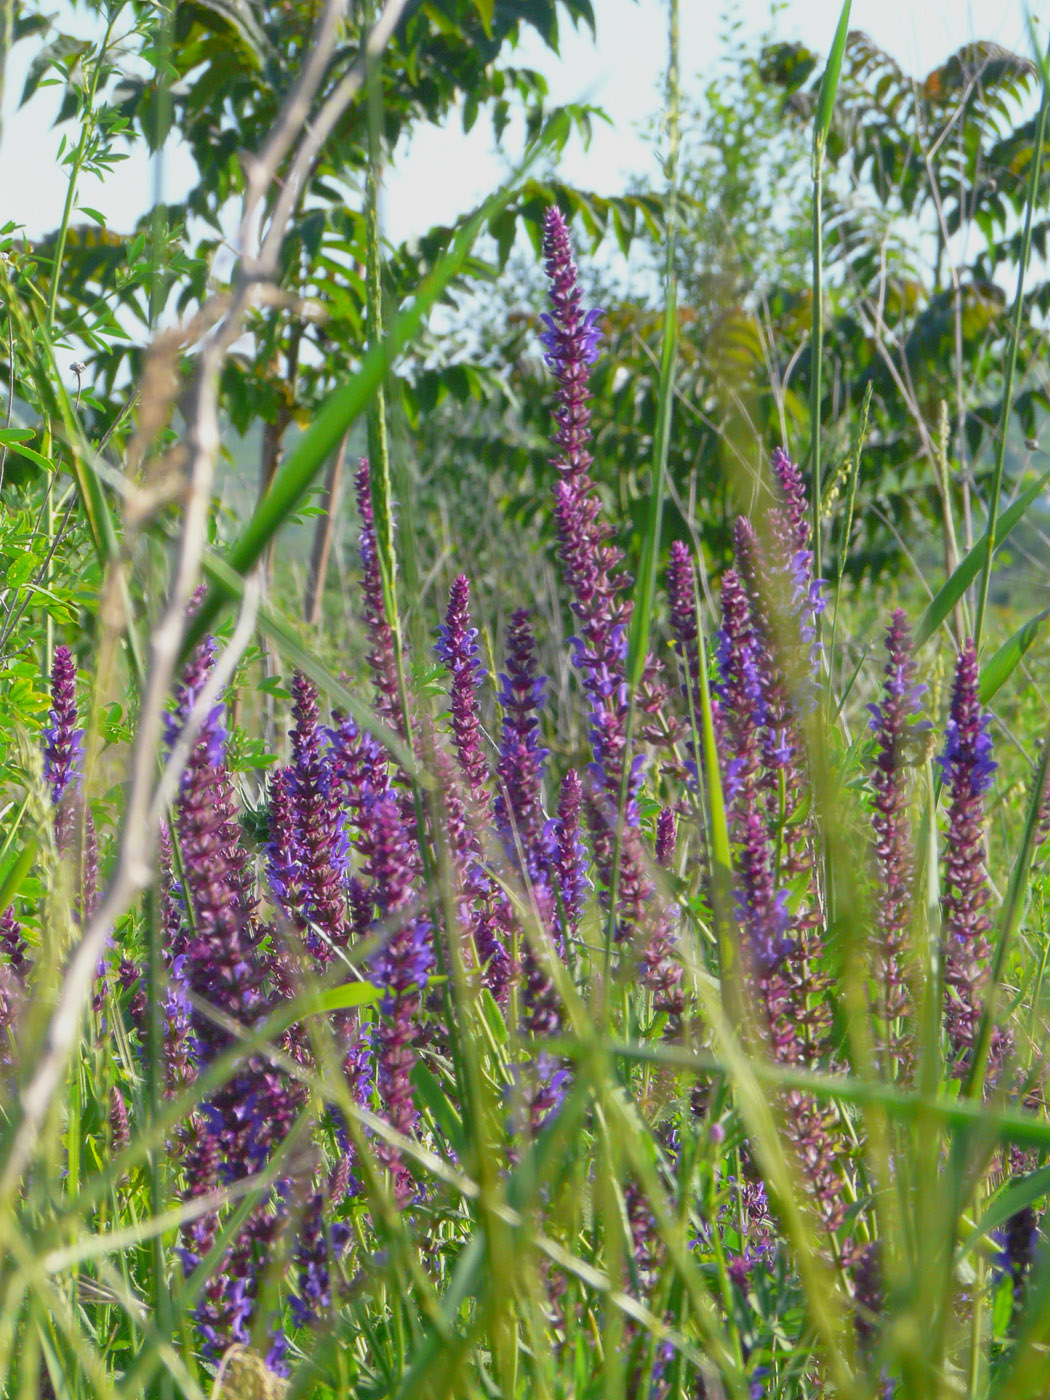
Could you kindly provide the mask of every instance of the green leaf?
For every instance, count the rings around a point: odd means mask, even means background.
[[[495,0],[473,0],[473,5],[480,18],[486,38],[491,38],[495,7]]]
[[[39,562],[34,555],[27,553],[15,559],[6,571],[5,580],[6,588],[19,588],[30,579],[37,568]]]
[[[53,467],[52,461],[33,449],[19,443],[12,448],[16,456],[24,457],[47,471],[51,471]]]
[[[1050,613],[1050,607],[1028,620],[1005,642],[981,669],[979,686],[981,704],[988,704],[1032,646],[1044,621]]]
[[[372,1005],[378,1002],[383,994],[383,990],[367,982],[350,982],[320,993],[310,1006],[310,1013],[314,1014],[352,1009]]]

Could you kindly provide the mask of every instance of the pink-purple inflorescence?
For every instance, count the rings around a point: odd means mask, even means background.
[[[504,669],[494,683],[483,667],[467,575],[454,577],[435,649],[441,668],[405,707],[404,663],[380,566],[367,461],[357,470],[362,602],[376,734],[360,710],[323,715],[317,686],[294,674],[287,757],[264,780],[265,838],[253,846],[229,765],[224,702],[215,701],[199,726],[161,844],[157,921],[164,959],[162,1092],[170,1101],[197,1086],[199,1101],[168,1142],[187,1214],[179,1235],[187,1276],[213,1257],[197,1296],[196,1321],[212,1363],[236,1343],[261,1349],[274,1373],[289,1370],[285,1323],[317,1338],[368,1275],[367,1237],[388,1234],[393,1207],[410,1230],[427,1221],[423,1267],[437,1273],[457,1220],[415,1147],[448,1154],[458,1173],[473,1173],[474,1125],[442,1112],[460,1083],[462,1026],[497,1046],[508,1198],[518,1189],[529,1137],[542,1138],[589,1087],[563,1043],[578,1032],[575,1007],[593,994],[627,1010],[623,1040],[663,1036],[631,1111],[651,1119],[651,1167],[699,1252],[718,1242],[720,1298],[748,1324],[735,1383],[740,1394],[772,1394],[772,1347],[761,1352],[755,1298],[792,1267],[756,1141],[736,1119],[729,1085],[680,1070],[682,1052],[710,1046],[698,982],[718,970],[709,948],[729,936],[744,1038],[785,1077],[839,1072],[824,949],[828,918],[820,815],[813,797],[811,758],[823,719],[822,582],[814,578],[806,491],[798,465],[777,448],[764,505],[733,525],[734,562],[720,574],[721,617],[713,656],[700,635],[696,559],[682,540],[670,546],[666,602],[681,686],[669,692],[650,662],[637,697],[627,691],[628,582],[593,480],[589,375],[599,353],[601,312],[584,309],[565,218],[551,211],[543,235],[552,306],[541,340],[555,380],[554,495],[560,559],[574,620],[572,658],[588,712],[587,736],[561,743],[545,701],[552,668],[527,607],[507,618]],[[880,1065],[893,1078],[910,1074],[915,1030],[908,950],[915,898],[909,771],[926,740],[908,621],[899,609],[890,620],[880,696],[870,708],[870,837],[858,822],[857,850],[873,891],[868,995]],[[941,771],[948,810],[943,905],[945,1024],[955,1072],[970,1064],[988,981],[989,886],[984,871],[985,797],[995,769],[972,643],[959,656]],[[858,1357],[867,1365],[881,1345],[882,1248],[839,1111],[799,1088],[771,1090],[779,1127],[811,1221],[853,1300]],[[637,1159],[615,1181],[622,1284],[675,1330],[673,1264]],[[43,750],[60,854],[87,840],[73,656],[59,646]],[[626,1394],[714,1394],[673,1342],[644,1336],[634,1314],[626,1327]],[[33,990],[30,948],[11,904],[0,915],[0,1089],[9,1083],[11,1029]],[[715,926],[708,774],[694,739],[711,719],[729,848],[727,930]],[[213,670],[218,644],[208,637],[185,667],[167,723],[172,746]],[[1021,1289],[1035,1245],[1035,1216],[1020,1210],[1003,1229],[999,1265]],[[148,1044],[147,987],[133,958],[114,969],[133,1045]],[[555,1348],[568,1349],[575,1317],[556,1268],[541,1273]],[[138,1099],[114,1087],[100,1117],[117,1152],[131,1140]],[[541,1223],[558,1186],[551,1178],[529,1203]],[[993,1071],[1000,1068],[1010,1042],[1001,1031],[991,1037]],[[626,1098],[641,1082],[625,1059],[617,1092]],[[616,977],[596,990],[589,978],[603,958]],[[400,760],[383,747],[383,728],[400,735]],[[843,1238],[850,1201],[862,1244]],[[301,996],[311,1012],[293,1023],[287,1006]],[[705,1191],[694,1198],[693,1165],[702,1159]]]
[[[953,1058],[961,1071],[973,1047],[983,1008],[982,993],[987,981],[990,921],[986,909],[990,896],[984,865],[985,796],[996,769],[989,730],[991,715],[980,706],[978,657],[972,640],[966,643],[957,660],[943,752],[939,759],[941,774],[948,796],[948,818],[945,839],[945,865],[942,904],[942,936],[944,947],[945,1022]],[[1005,1049],[1000,1035],[997,1046],[1001,1054]]]
[[[876,1036],[885,1071],[892,1076],[906,1071],[910,1058],[905,1027],[911,1005],[905,961],[912,916],[914,862],[909,813],[908,766],[915,756],[916,743],[930,726],[917,718],[925,686],[917,684],[910,630],[903,610],[894,611],[886,636],[887,658],[880,701],[869,705],[869,726],[875,737],[872,822],[877,883],[875,907],[874,998]]]
[[[626,680],[627,638],[633,605],[629,595],[630,577],[622,571],[623,553],[612,541],[612,530],[602,517],[601,504],[588,470],[592,464],[588,374],[598,355],[600,310],[584,311],[568,229],[561,212],[550,209],[544,223],[544,262],[550,285],[551,312],[543,317],[546,329],[541,338],[556,382],[554,484],[555,510],[563,572],[577,626],[573,655],[589,705],[592,789],[588,802],[595,862],[607,887],[612,883],[618,825],[638,826],[637,796],[642,780],[645,757],[628,749],[629,694]],[[618,876],[617,940],[624,940],[640,927],[652,888],[628,843],[622,843]],[[649,659],[637,705],[644,717],[670,711],[657,665]],[[626,803],[619,800],[626,779]]]

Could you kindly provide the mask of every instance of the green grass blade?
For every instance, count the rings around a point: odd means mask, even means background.
[[[795,1089],[822,1101],[865,1106],[876,1104],[892,1118],[910,1124],[927,1118],[930,1124],[948,1129],[983,1130],[996,1142],[1050,1150],[1050,1123],[1032,1113],[959,1098],[954,1095],[912,1090],[880,1080],[849,1074],[837,1075],[777,1064],[757,1056],[747,1059],[747,1071],[759,1083],[780,1091]],[[611,1056],[630,1061],[673,1066],[703,1075],[731,1075],[734,1066],[723,1055],[698,1052],[661,1043],[612,1041],[606,1047]],[[585,1056],[591,1052],[590,1046],[581,1046],[568,1037],[555,1037],[548,1043],[551,1053]]]
[[[845,0],[821,83],[814,121],[814,161],[822,161],[831,124],[849,27],[851,0]]]
[[[915,646],[920,646],[930,637],[947,617],[963,594],[980,572],[987,555],[989,537],[986,532],[975,544],[928,605],[915,631]],[[1026,489],[999,520],[996,533],[996,549],[1003,543],[1050,481],[1050,469]]]
[[[462,269],[475,242],[491,219],[509,203],[525,172],[552,138],[549,132],[536,143],[510,181],[498,190],[466,221],[408,306],[396,317],[382,342],[369,350],[353,378],[333,391],[276,473],[268,490],[240,535],[228,552],[225,561],[236,574],[245,575],[255,564],[286,519],[301,505],[314,481],[347,429],[367,408],[396,358],[413,340],[447,286]],[[187,653],[212,626],[220,607],[234,598],[227,585],[213,575],[213,586],[194,619],[184,646]]]
[[[0,886],[0,914],[9,906],[23,884],[31,869],[38,853],[38,842],[33,838],[23,848]]]
[[[960,1254],[965,1255],[992,1232],[1004,1224],[1014,1215],[1037,1200],[1050,1194],[1050,1166],[1044,1166],[1004,1183],[988,1203],[977,1226],[961,1245]]]
[[[985,991],[981,1021],[975,1041],[970,1069],[963,1091],[965,1095],[978,1095],[982,1087],[996,1019],[995,1013],[998,989],[1002,980],[1006,959],[1006,953],[1022,917],[1027,899],[1028,879],[1037,843],[1040,814],[1050,763],[1050,727],[1048,727],[1033,777],[1022,840],[1011,874],[1006,896],[997,917],[990,973]]]
[[[980,670],[979,694],[981,703],[987,705],[1010,676],[1034,643],[1046,618],[1050,615],[1049,607],[1028,620],[1004,643]]]
[[[975,642],[979,650],[991,576],[992,560],[998,541],[998,517],[1017,364],[1025,306],[1025,281],[1031,249],[1034,214],[1039,192],[1043,151],[1050,112],[1050,73],[1041,48],[1035,48],[1041,75],[1041,94],[1026,203],[1010,340],[1004,377],[1003,393],[996,445],[995,464],[989,504],[988,524],[982,565],[975,626]]]
[[[821,577],[822,568],[821,508],[822,496],[821,424],[823,333],[823,263],[822,218],[823,168],[827,136],[830,129],[848,30],[852,0],[845,0],[821,84],[814,123],[812,165],[813,195],[812,244],[812,302],[810,423],[811,435],[809,458],[811,477],[812,517],[812,543],[814,554],[814,576]]]
[[[664,307],[656,425],[648,517],[634,610],[629,631],[627,672],[632,707],[644,671],[651,629],[652,612],[656,591],[674,397],[674,380],[678,343],[677,287],[675,266],[677,212],[677,171],[679,144],[679,73],[677,4],[672,0],[670,15],[669,56],[667,85],[668,151],[666,166],[668,193],[668,214],[665,244]]]

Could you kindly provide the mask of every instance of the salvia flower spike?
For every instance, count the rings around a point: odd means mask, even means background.
[[[914,863],[908,803],[908,767],[917,737],[930,726],[917,720],[920,698],[926,688],[916,683],[916,668],[906,614],[900,608],[893,613],[886,637],[887,658],[880,702],[869,705],[871,729],[875,736],[874,802],[872,816],[877,884],[875,901],[876,1032],[886,1068],[903,1069],[909,1057],[902,1027],[910,1010],[910,998],[904,963],[907,938],[911,924]]]
[[[986,911],[990,893],[984,868],[984,800],[996,769],[989,730],[991,715],[980,706],[977,653],[973,641],[968,640],[959,655],[956,666],[944,750],[939,760],[942,778],[948,793],[948,821],[945,843],[942,927],[945,968],[945,1021],[953,1057],[960,1068],[972,1048],[982,1008],[982,993],[988,974],[990,920]]]

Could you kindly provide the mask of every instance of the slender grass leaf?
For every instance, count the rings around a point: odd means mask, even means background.
[[[950,613],[964,592],[977,577],[982,567],[987,551],[988,534],[984,534],[974,545],[928,605],[915,631],[914,638],[916,646],[923,645]],[[996,532],[996,548],[1003,543],[1050,481],[1050,469],[1027,488],[999,520]]]
[[[307,1015],[352,1009],[375,1004],[383,997],[383,990],[367,982],[351,982],[321,993],[314,999],[310,999],[304,1007],[303,1014]]]
[[[492,217],[510,201],[524,173],[550,141],[550,131],[544,131],[512,178],[466,221],[410,303],[394,320],[384,339],[366,354],[356,375],[332,392],[276,473],[269,488],[225,560],[230,570],[245,575],[261,556],[283,523],[300,505],[348,428],[367,408],[397,356],[411,343],[447,286],[462,269],[474,243]],[[219,609],[236,595],[212,572],[213,589],[200,608],[189,631],[183,651],[186,655],[210,628]]]
[[[974,639],[979,650],[990,585],[993,555],[1002,535],[998,520],[1011,415],[1013,410],[1014,385],[1025,311],[1025,282],[1031,251],[1034,216],[1039,197],[1042,161],[1050,112],[1050,91],[1045,64],[1041,62],[1041,94],[1024,208],[1024,219],[1010,336],[1006,354],[1000,415],[995,443],[995,463],[989,498],[988,521],[982,560]]]
[[[900,1087],[852,1075],[833,1076],[770,1063],[758,1057],[747,1060],[748,1069],[757,1082],[781,1089],[799,1090],[822,1101],[879,1106],[891,1117],[904,1122],[926,1122],[957,1130],[981,1129],[994,1141],[1050,1150],[1050,1123],[1012,1108],[997,1108],[991,1104],[933,1093],[907,1091]],[[704,1074],[730,1075],[733,1067],[718,1055],[699,1054],[669,1046],[636,1042],[612,1042],[608,1048],[613,1056],[630,1060],[676,1066]],[[548,1045],[549,1052],[572,1055],[577,1048],[569,1038],[555,1038]]]
[[[1006,681],[1034,643],[1043,623],[1050,614],[1050,607],[1028,620],[1005,642],[981,669],[979,685],[979,695],[982,704],[988,704],[997,692]]]
[[[851,8],[851,0],[845,0],[821,83],[814,121],[814,164],[823,160],[823,154],[830,128],[848,33]]]
[[[1004,1224],[1013,1216],[1040,1198],[1050,1194],[1050,1166],[1045,1166],[1004,1184],[989,1202],[978,1224],[968,1238],[961,1245],[960,1254],[965,1255],[992,1232]]]
[[[455,1151],[461,1161],[467,1152],[462,1117],[449,1097],[425,1063],[417,1061],[412,1070],[411,1079],[423,1102]]]
[[[22,850],[0,886],[0,914],[9,906],[24,882],[36,858],[38,846],[34,838]]]

